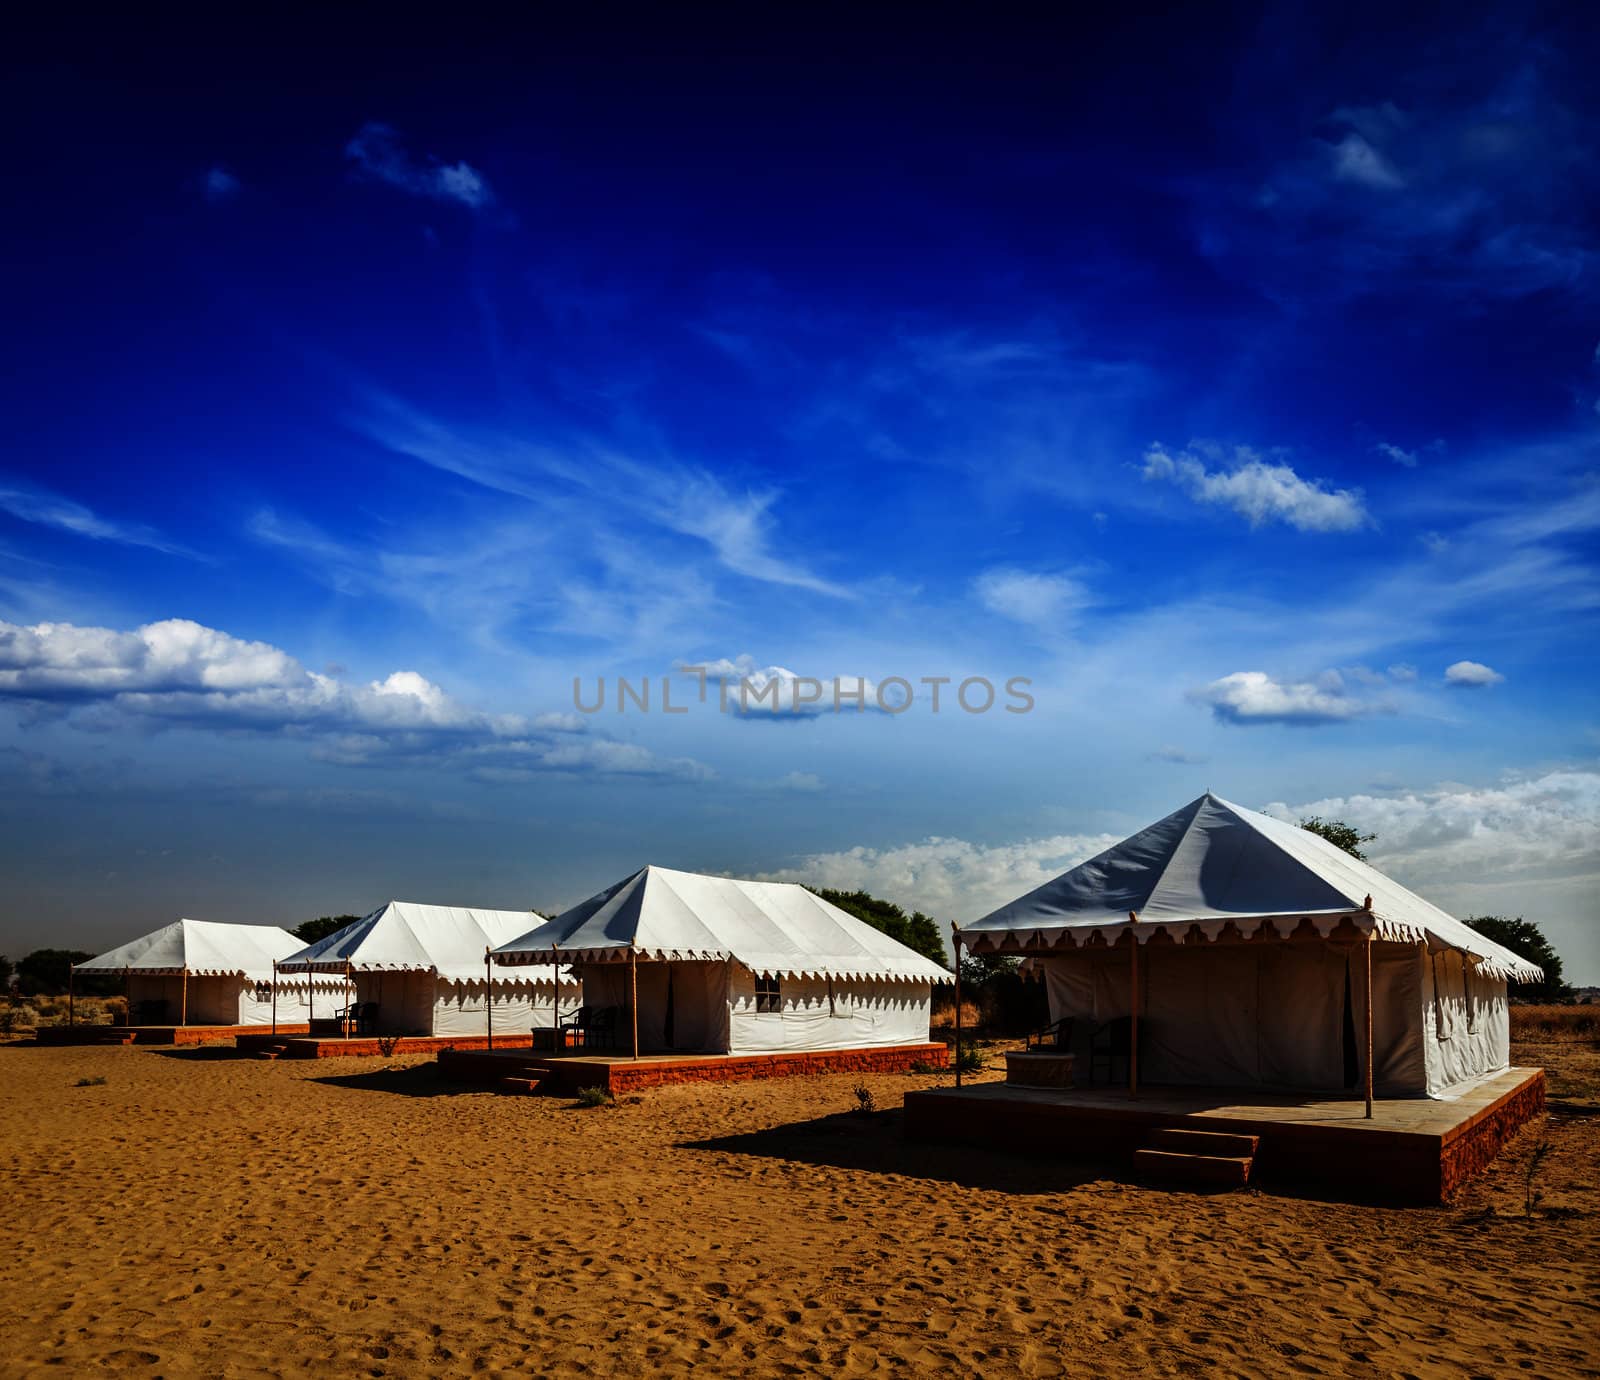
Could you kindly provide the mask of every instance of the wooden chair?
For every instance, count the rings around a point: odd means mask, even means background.
[[[559,1021],[559,1027],[562,1032],[573,1032],[573,1045],[585,1049],[614,1047],[616,1039],[616,1024],[617,1008],[613,1006],[598,1007],[585,1005],[579,1007],[577,1011]],[[564,1038],[560,1045],[565,1046]]]
[[[1090,1040],[1090,1085],[1094,1083],[1097,1064],[1104,1061],[1108,1082],[1111,1077],[1114,1059],[1130,1060],[1132,1052],[1132,1016],[1119,1016],[1102,1023],[1092,1034]]]
[[[1070,1052],[1075,1021],[1070,1017],[1063,1017],[1040,1029],[1029,1033],[1026,1038],[1025,1048],[1030,1050],[1036,1047],[1042,1050],[1054,1049],[1059,1052]]]

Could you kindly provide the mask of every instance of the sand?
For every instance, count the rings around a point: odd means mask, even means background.
[[[904,1092],[933,1077],[869,1077],[879,1113],[853,1115],[855,1076],[665,1089],[609,1110],[456,1088],[420,1059],[268,1064],[213,1050],[60,1049],[0,1046],[6,1114],[0,1136],[4,1374],[11,1376],[112,1371],[153,1375],[447,1375],[517,1369],[542,1374],[864,1374],[876,1371],[1033,1376],[1151,1372],[1600,1375],[1600,1051],[1566,1048],[1551,1091],[1565,1108],[1527,1129],[1452,1209],[1384,1209],[1255,1192],[1199,1195],[1119,1183],[1110,1169],[903,1143],[897,1110]],[[1541,1137],[1554,1146],[1540,1173],[1542,1216],[1523,1217],[1523,1166]]]

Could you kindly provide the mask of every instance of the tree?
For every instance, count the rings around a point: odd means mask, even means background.
[[[323,916],[313,920],[308,920],[291,929],[289,932],[309,945],[363,917],[347,914],[335,916]]]
[[[15,968],[8,956],[0,953],[0,992],[9,992]]]
[[[28,954],[16,963],[16,987],[20,996],[45,996],[62,995],[67,992],[71,967],[94,956],[91,952],[60,949],[39,949]],[[80,975],[74,981],[75,990],[82,995],[113,995],[121,990],[122,978],[114,973]]]
[[[1467,919],[1468,926],[1485,937],[1541,968],[1545,977],[1539,982],[1508,982],[1508,996],[1514,1001],[1532,1003],[1571,1003],[1574,999],[1573,988],[1563,980],[1563,962],[1537,924],[1518,917],[1512,920],[1501,916],[1474,916]]]
[[[850,892],[825,888],[807,888],[824,900],[944,967],[948,967],[948,959],[937,921],[919,911],[914,911],[908,916],[901,906],[873,896],[863,890]]]
[[[1357,859],[1365,861],[1367,856],[1361,850],[1361,845],[1376,839],[1376,833],[1362,834],[1357,827],[1340,820],[1325,820],[1315,816],[1299,821],[1299,827],[1318,835]]]

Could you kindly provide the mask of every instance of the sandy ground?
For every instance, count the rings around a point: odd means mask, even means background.
[[[853,1076],[663,1090],[609,1110],[455,1089],[420,1060],[267,1064],[211,1050],[0,1048],[4,1247],[0,1254],[0,1368],[7,1376],[113,1371],[154,1375],[444,1375],[517,1369],[544,1374],[935,1372],[992,1376],[1114,1373],[1600,1375],[1600,1050],[1520,1048],[1517,1062],[1546,1062],[1561,1110],[1532,1125],[1452,1209],[1389,1210],[1244,1191],[1206,1196],[1119,1183],[1108,1169],[902,1143],[897,1112],[903,1093],[931,1077],[871,1077],[879,1113],[854,1115]],[[1538,1216],[1523,1216],[1525,1165],[1541,1139],[1552,1145],[1535,1182],[1545,1195]]]

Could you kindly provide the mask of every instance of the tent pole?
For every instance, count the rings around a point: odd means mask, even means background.
[[[69,963],[68,982],[69,1012],[69,1028],[75,1024],[74,983],[75,967]]]
[[[492,1003],[492,962],[489,948],[486,944],[485,955],[486,979],[486,1036],[488,1049],[493,1050]]]
[[[187,990],[188,970],[186,966],[182,971],[181,978],[180,1003],[180,1026],[187,1026]]]
[[[558,945],[553,941],[551,947],[552,952],[554,984],[553,997],[551,1053],[555,1054],[562,1051],[559,968],[559,960]]]
[[[1372,943],[1375,933],[1369,929],[1367,942],[1364,947],[1365,961],[1366,1016],[1365,1027],[1366,1056],[1365,1061],[1365,1119],[1373,1119],[1373,992],[1372,969]]]
[[[955,1085],[958,1089],[962,1084],[961,1047],[962,1025],[962,1002],[960,936],[958,924],[952,922],[952,948],[955,970]]]
[[[133,1024],[132,1018],[131,995],[131,971],[125,964],[124,975],[124,992],[125,1010],[124,1025],[131,1029]]]
[[[271,1025],[271,1033],[276,1036],[277,1014],[277,996],[278,974],[277,960],[273,960],[272,965]]]
[[[1138,1100],[1139,997],[1139,981],[1138,942],[1134,927],[1137,918],[1135,913],[1129,912],[1129,926],[1131,973],[1130,1010],[1129,1091],[1130,1100]]]
[[[638,1019],[637,998],[637,952],[635,947],[630,946],[630,1000],[632,1028],[632,1056],[635,1061],[639,1058]]]
[[[353,984],[350,963],[347,958],[345,975],[346,987],[346,1001],[345,1016],[343,1024],[343,1031],[345,1038],[349,1038],[350,1033]]]

